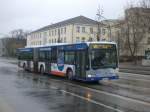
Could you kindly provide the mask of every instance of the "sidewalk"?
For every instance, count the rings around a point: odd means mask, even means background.
[[[119,66],[120,69],[130,69],[139,70],[143,70],[150,71],[150,66],[142,66],[141,63],[139,63],[136,65],[132,63],[126,62],[122,63],[120,63]]]
[[[150,75],[150,66],[143,66],[139,63],[136,65],[132,63],[126,62],[122,63],[120,63],[119,66],[119,71],[121,72],[134,73],[146,75]]]
[[[0,98],[0,112],[16,112],[14,111],[13,110],[12,105],[11,105],[2,98]]]

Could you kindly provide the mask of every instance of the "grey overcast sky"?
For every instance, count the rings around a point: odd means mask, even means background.
[[[115,19],[123,15],[123,10],[129,0],[0,0],[0,35],[4,34],[8,34],[11,30],[18,29],[20,28],[26,30],[34,30],[44,26],[64,20],[70,18],[81,15],[88,17],[92,19],[96,19],[96,14],[98,6],[99,5],[103,8],[104,12],[103,16],[104,16],[109,19]],[[134,1],[139,1],[137,0],[131,0]]]

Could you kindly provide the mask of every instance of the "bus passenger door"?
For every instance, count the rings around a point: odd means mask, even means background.
[[[85,52],[83,51],[77,51],[76,54],[76,76],[79,77],[83,78],[87,76],[84,75],[86,75],[85,70]]]
[[[51,52],[50,51],[46,51],[45,54],[45,72],[48,73],[51,71],[51,59],[50,61],[51,57]]]
[[[34,72],[38,72],[38,58],[39,60],[38,49],[36,48],[34,48],[33,54],[33,58],[34,68]]]

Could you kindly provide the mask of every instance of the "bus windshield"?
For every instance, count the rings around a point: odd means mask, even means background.
[[[92,69],[107,68],[116,68],[117,66],[117,54],[115,49],[110,49],[112,50],[106,49],[95,49],[97,50],[92,50],[91,53],[91,65]]]

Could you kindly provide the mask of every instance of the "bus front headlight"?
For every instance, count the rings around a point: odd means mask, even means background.
[[[88,77],[92,77],[93,76],[89,74]]]

